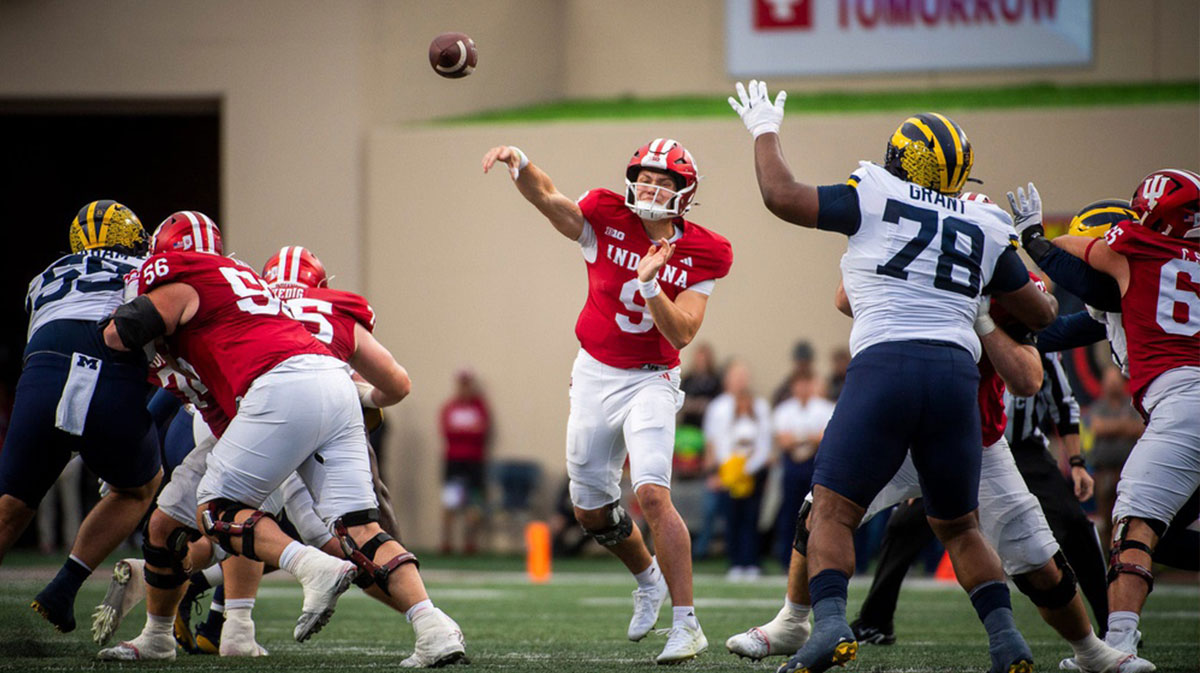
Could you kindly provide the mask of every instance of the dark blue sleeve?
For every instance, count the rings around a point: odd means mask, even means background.
[[[157,427],[162,428],[182,406],[182,402],[173,394],[164,389],[159,388],[154,394],[147,405],[147,409],[151,415],[153,420]]]
[[[1048,327],[1037,335],[1037,347],[1042,353],[1056,352],[1089,345],[1107,339],[1107,333],[1104,325],[1090,316],[1086,310],[1074,313],[1061,315]]]
[[[1038,265],[1055,283],[1081,299],[1086,304],[1106,312],[1121,312],[1121,299],[1119,287],[1115,279],[1108,275],[1092,268],[1084,261],[1059,248],[1054,246],[1038,261]]]
[[[843,184],[817,186],[819,209],[817,221],[817,229],[837,232],[850,236],[854,235],[860,227],[861,219],[857,189],[851,185]]]
[[[984,292],[988,294],[1014,292],[1030,281],[1029,272],[1013,246],[1008,246],[1001,254],[997,261],[993,275],[988,285],[984,288]]]

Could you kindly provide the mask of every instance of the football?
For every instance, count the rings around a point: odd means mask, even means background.
[[[437,74],[446,78],[462,78],[472,73],[477,63],[478,54],[474,41],[468,36],[462,33],[454,32],[448,32],[439,35],[432,41],[429,47],[429,60],[432,67]]]

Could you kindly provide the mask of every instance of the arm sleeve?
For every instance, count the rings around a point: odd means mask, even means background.
[[[1001,254],[997,260],[994,272],[990,281],[984,289],[984,293],[1003,293],[1016,291],[1029,282],[1029,273],[1016,251],[1016,247],[1008,246]]]
[[[154,394],[147,405],[147,408],[156,426],[162,428],[182,406],[182,403],[176,396],[165,389],[160,388]]]
[[[817,229],[837,232],[850,236],[856,234],[861,224],[861,216],[857,188],[848,183],[818,186],[818,202],[819,206],[817,222]]]
[[[1054,282],[1081,299],[1087,304],[1107,312],[1121,312],[1121,297],[1117,281],[1109,275],[1091,268],[1086,262],[1057,247],[1053,247],[1038,262],[1040,267]]]
[[[1091,317],[1086,310],[1059,316],[1049,327],[1038,334],[1037,341],[1037,347],[1042,353],[1058,352],[1088,345],[1107,339],[1107,334],[1105,325]]]

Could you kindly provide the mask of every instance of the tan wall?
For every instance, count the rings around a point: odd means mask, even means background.
[[[845,344],[851,324],[831,306],[844,242],[839,236],[802,230],[773,219],[761,205],[754,179],[750,138],[733,116],[723,121],[598,123],[533,126],[379,129],[368,142],[367,243],[368,292],[379,316],[378,335],[411,370],[415,394],[389,415],[395,431],[389,444],[395,492],[404,496],[401,516],[406,536],[419,546],[435,542],[441,446],[435,423],[438,406],[450,394],[454,369],[468,364],[477,370],[489,390],[498,425],[496,456],[541,459],[555,481],[562,475],[569,370],[577,346],[572,329],[586,292],[585,267],[576,245],[557,234],[518,194],[504,173],[481,175],[478,159],[492,144],[518,144],[553,177],[560,190],[572,197],[598,185],[621,190],[622,168],[636,145],[656,136],[674,136],[693,150],[704,176],[692,216],[732,240],[735,260],[730,277],[718,283],[698,339],[713,342],[720,357],[738,354],[749,362],[761,393],[767,394],[783,375],[792,343],[799,337],[811,338],[823,365],[831,349]],[[1072,211],[1097,198],[1127,195],[1144,174],[1163,165],[1200,164],[1200,128],[1193,106],[956,114],[977,148],[975,175],[987,181],[982,190],[1003,201],[1003,192],[1029,180],[1038,182],[1049,212]],[[893,113],[855,116],[798,117],[785,122],[785,148],[798,177],[820,183],[842,181],[860,158],[879,160],[882,146],[899,119]]]

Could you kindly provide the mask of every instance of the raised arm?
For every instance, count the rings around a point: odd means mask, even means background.
[[[489,150],[482,159],[483,172],[487,174],[497,162],[506,164],[519,192],[543,214],[560,233],[572,240],[578,240],[582,234],[585,221],[581,209],[574,201],[557,190],[549,176],[534,164],[530,163],[527,157],[520,149],[513,146],[498,146]]]
[[[729,97],[729,104],[739,115],[755,140],[755,159],[756,177],[764,203],[771,212],[781,219],[802,226],[813,228],[817,226],[819,204],[817,187],[797,182],[784,158],[778,133],[782,121],[787,94],[781,90],[773,103],[769,99],[766,83],[752,79],[747,90],[740,82],[736,84],[737,98]]]

